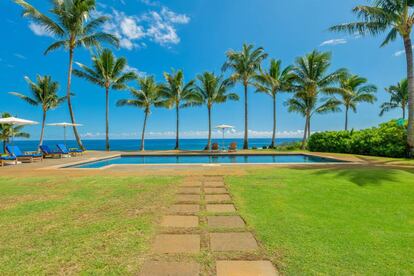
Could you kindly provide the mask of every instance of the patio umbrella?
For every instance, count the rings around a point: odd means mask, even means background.
[[[82,126],[82,124],[76,124],[64,122],[60,123],[56,123],[46,124],[49,126],[54,126],[63,127],[64,131],[64,142],[65,146],[67,146],[66,143],[66,127],[75,126]]]
[[[234,127],[230,125],[227,125],[224,124],[216,126],[216,128],[222,130],[222,148],[224,151],[225,146],[224,148],[224,142],[225,130],[228,129],[233,129]]]
[[[34,125],[38,124],[38,122],[24,119],[19,118],[15,117],[8,117],[4,118],[0,118],[0,124],[6,124],[14,126],[17,125],[17,126],[28,125]],[[11,142],[13,143],[14,134],[13,131],[13,126],[11,129],[12,138]]]

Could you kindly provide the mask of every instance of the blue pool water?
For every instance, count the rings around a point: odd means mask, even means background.
[[[109,165],[138,164],[229,164],[234,163],[236,164],[245,163],[243,164],[252,163],[329,163],[342,162],[338,160],[313,156],[297,154],[299,155],[186,155],[152,156],[125,156],[93,162],[77,165],[71,167],[78,168],[101,168]]]

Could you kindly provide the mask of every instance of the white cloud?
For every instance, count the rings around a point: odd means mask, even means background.
[[[143,77],[147,75],[147,73],[139,70],[137,68],[127,65],[126,64],[124,71],[125,72],[132,72],[136,73],[139,77]]]
[[[190,22],[190,18],[187,15],[183,14],[178,14],[172,11],[165,7],[163,7],[161,11],[161,14],[164,19],[172,23],[183,24],[187,24]]]
[[[32,22],[30,22],[29,27],[35,35],[41,36],[52,37],[54,36],[46,29],[42,26],[36,23]]]
[[[150,6],[155,6],[153,7],[158,6],[161,4],[159,2],[150,0],[141,0],[140,2],[144,4]]]
[[[18,58],[21,59],[28,59],[23,55],[18,53],[14,53],[13,55]]]
[[[396,51],[394,54],[395,57],[398,57],[406,53],[406,51],[404,50],[399,50],[401,51]],[[414,46],[412,46],[412,49],[414,49]]]
[[[335,45],[346,44],[348,41],[346,39],[342,38],[340,39],[333,39],[327,40],[321,43],[320,46],[325,46],[330,45],[334,46]]]

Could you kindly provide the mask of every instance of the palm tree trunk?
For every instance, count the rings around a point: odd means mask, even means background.
[[[244,140],[243,149],[247,149],[249,148],[248,143],[248,84],[246,81],[244,84],[244,97],[245,103],[244,101],[245,117],[245,125]]]
[[[44,109],[43,113],[42,122],[41,131],[39,144],[38,149],[40,148],[40,147],[43,143],[44,132],[46,117],[46,112]]]
[[[176,104],[176,141],[175,150],[179,150],[179,104]]]
[[[71,81],[73,65],[73,57],[74,51],[72,47],[69,51],[69,66],[67,84],[67,100],[72,124],[76,124],[75,123],[75,119],[71,101]],[[85,148],[83,145],[77,130],[77,127],[74,125],[73,128],[74,134],[77,141],[78,146],[83,150],[85,150]]]
[[[405,106],[406,105],[402,106],[402,117],[404,121],[406,116]]]
[[[108,151],[110,150],[109,139],[109,89],[110,88],[106,87],[106,151]]]
[[[6,148],[7,142],[5,138],[3,141],[3,153],[6,154]]]
[[[301,147],[303,149],[305,149],[305,145],[307,137],[308,125],[308,117],[306,116],[304,131],[304,134]]]
[[[413,59],[413,55],[412,42],[409,35],[404,37],[404,45],[406,53],[407,68],[408,90],[409,95],[408,96],[408,126],[407,141],[409,149],[409,154],[412,158],[414,155],[414,76]]]
[[[311,116],[309,116],[308,120],[308,124],[307,129],[308,127],[307,136],[307,140],[310,138],[311,134]]]
[[[273,131],[272,135],[271,148],[275,148],[276,131],[276,94],[273,98]]]
[[[149,113],[146,109],[144,118],[143,127],[141,141],[141,151],[144,151],[145,149],[145,134],[147,121],[148,113]]]
[[[206,149],[209,150],[211,149],[211,133],[212,129],[211,122],[211,106],[208,106],[208,141]]]
[[[349,109],[350,108],[346,107],[345,112],[345,131],[349,130],[348,129],[348,113]]]

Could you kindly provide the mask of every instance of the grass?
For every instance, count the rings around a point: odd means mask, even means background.
[[[144,256],[150,245],[155,223],[161,213],[159,209],[171,202],[174,183],[178,183],[178,178],[154,177],[86,177],[76,178],[51,177],[47,178],[0,178],[0,275],[67,274],[137,274]]]
[[[250,171],[248,175],[227,177],[226,180],[242,215],[269,253],[269,256],[282,272],[288,275],[321,274],[348,275],[358,274],[369,275],[412,275],[414,271],[414,201],[414,170],[405,170],[361,167],[348,169],[265,169]]]

